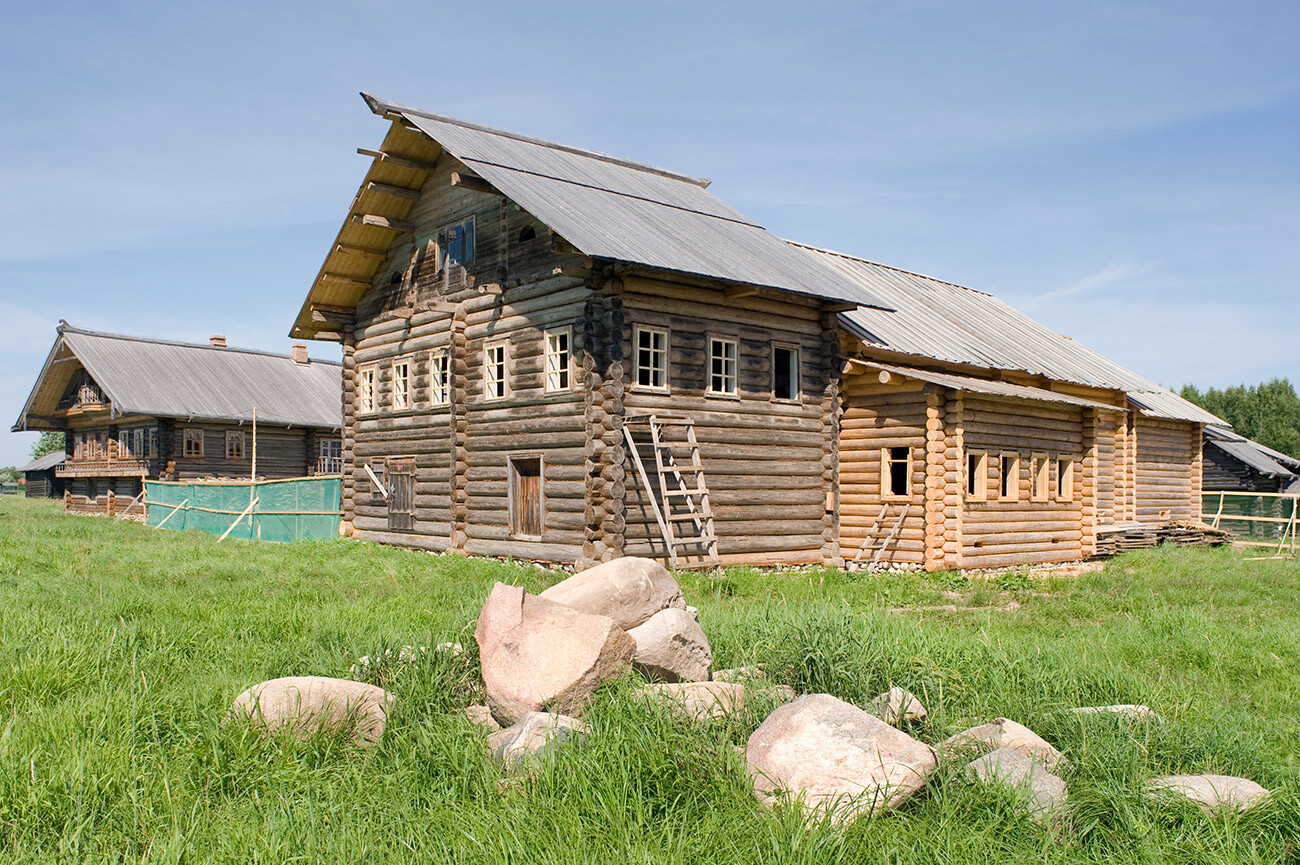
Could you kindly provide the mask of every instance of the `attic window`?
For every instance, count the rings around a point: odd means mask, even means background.
[[[536,239],[536,229],[532,226],[525,226],[519,231],[518,241],[522,243]]]
[[[475,220],[473,216],[438,230],[437,241],[439,254],[438,268],[441,272],[449,265],[463,265],[475,259]]]

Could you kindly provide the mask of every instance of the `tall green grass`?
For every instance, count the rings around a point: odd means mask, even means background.
[[[1159,550],[1117,558],[1103,572],[1068,577],[846,574],[822,569],[683,574],[683,585],[713,643],[716,668],[761,663],[775,680],[859,702],[896,683],[922,696],[931,717],[915,734],[931,743],[974,723],[1005,715],[1027,724],[1065,751],[1072,812],[1067,824],[1051,834],[1026,821],[1006,793],[969,787],[950,770],[899,812],[841,829],[758,807],[743,774],[740,748],[771,707],[760,699],[739,715],[700,726],[677,722],[636,699],[631,679],[604,687],[587,712],[594,734],[529,776],[507,777],[484,757],[483,733],[460,718],[459,709],[481,698],[471,625],[493,579],[541,589],[562,575],[516,565],[403,551],[343,540],[275,546],[62,515],[51,505],[5,499],[0,511],[0,858],[20,862],[844,862],[1296,862],[1300,824],[1300,573],[1293,562],[1248,562],[1227,550]],[[445,641],[461,642],[464,655],[429,652],[390,682],[401,702],[378,746],[358,751],[336,736],[269,739],[220,719],[235,694],[259,680],[290,674],[345,675],[357,656]],[[1142,797],[1142,784],[1156,774],[1202,771],[1246,775],[1275,790],[1274,804],[1240,818],[1214,818]],[[1146,702],[1166,718],[1162,725],[1075,717],[1070,706]],[[887,612],[951,601],[957,591],[959,612]]]

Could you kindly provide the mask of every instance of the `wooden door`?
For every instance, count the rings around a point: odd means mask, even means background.
[[[530,537],[541,537],[544,529],[543,518],[542,463],[541,456],[514,456],[509,458],[510,470],[510,528],[512,534]]]
[[[413,529],[414,517],[414,501],[415,461],[410,458],[387,459],[386,466],[386,480],[389,486],[388,509],[388,526],[391,531],[409,531]]]

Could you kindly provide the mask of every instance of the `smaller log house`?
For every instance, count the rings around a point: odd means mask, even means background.
[[[56,340],[12,431],[63,430],[66,438],[64,460],[54,468],[54,482],[62,483],[66,511],[110,515],[132,509],[146,479],[250,478],[253,465],[253,421],[256,408],[256,470],[258,478],[286,478],[339,473],[341,452],[339,399],[341,364],[310,358],[301,344],[288,356],[227,346],[224,337],[214,337],[207,345],[142,338],[79,329],[60,321]]]
[[[62,498],[64,489],[64,479],[57,474],[58,467],[64,462],[66,455],[63,451],[57,451],[41,457],[18,469],[24,476],[25,497],[30,498]]]
[[[1267,447],[1221,426],[1206,426],[1204,437],[1204,487],[1205,491],[1289,493],[1300,494],[1300,460]]]

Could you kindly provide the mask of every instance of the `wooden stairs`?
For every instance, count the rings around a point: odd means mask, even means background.
[[[644,415],[627,417],[623,427],[629,453],[648,498],[666,546],[669,565],[672,569],[716,567],[720,564],[710,499],[692,419],[684,416],[664,415]],[[652,451],[657,484],[653,483],[647,470],[643,450],[646,446]],[[637,442],[633,432],[634,427],[647,429],[648,441]],[[665,436],[665,429],[683,429],[685,438]]]

